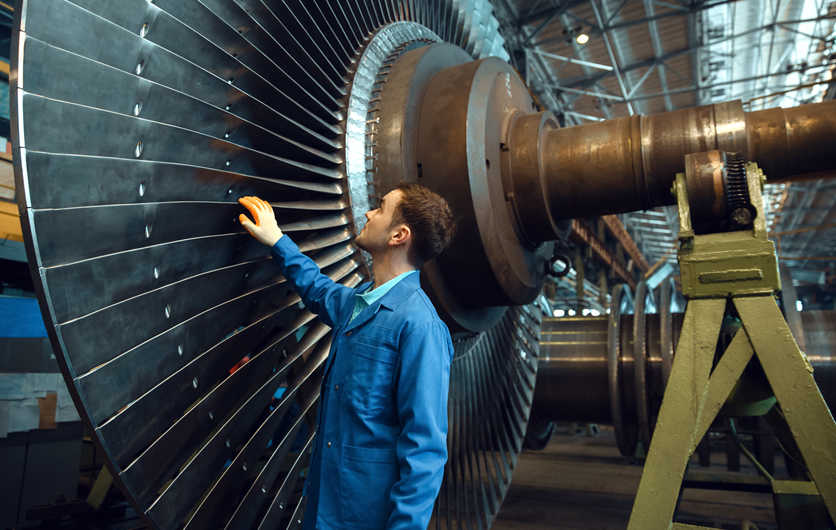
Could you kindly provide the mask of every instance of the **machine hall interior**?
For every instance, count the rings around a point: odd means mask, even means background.
[[[371,256],[354,242],[383,197],[403,182],[419,183],[447,200],[459,225],[450,247],[420,267],[420,284],[452,338],[447,417],[447,457],[429,525],[431,529],[836,530],[836,167],[836,0],[0,0],[0,529],[302,529],[309,508],[305,485],[312,466],[323,377],[335,335],[305,304],[264,247],[241,225],[239,199],[256,195],[270,204],[279,227],[334,282],[353,289],[375,278]]]

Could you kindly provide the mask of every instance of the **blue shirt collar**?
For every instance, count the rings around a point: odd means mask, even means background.
[[[402,280],[413,273],[417,273],[417,270],[413,270],[401,274],[375,289],[373,289],[373,283],[369,284],[368,290],[364,293],[357,293],[356,296],[363,299],[367,306],[371,306],[375,302],[381,298],[386,294]]]

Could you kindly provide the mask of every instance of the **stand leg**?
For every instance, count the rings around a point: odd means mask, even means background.
[[[836,518],[836,423],[812,375],[812,366],[798,348],[782,315],[773,297],[763,296],[734,298],[734,302],[746,331],[781,407],[789,426],[831,516]]]
[[[726,299],[693,300],[687,308],[677,351],[661,408],[629,524],[628,530],[666,530],[670,528],[685,469],[699,441],[697,437],[717,341],[726,304]]]

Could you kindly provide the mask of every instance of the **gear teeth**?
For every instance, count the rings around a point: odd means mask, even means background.
[[[746,177],[745,163],[740,152],[722,152],[723,160],[724,181],[726,189],[726,198],[729,215],[733,217],[735,212],[741,209],[751,210],[749,192]]]

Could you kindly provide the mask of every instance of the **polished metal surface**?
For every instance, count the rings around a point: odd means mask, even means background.
[[[280,225],[332,279],[352,288],[370,276],[369,264],[352,243],[376,197],[395,186],[375,176],[381,96],[393,64],[407,51],[439,41],[458,51],[459,62],[490,57],[509,58],[487,1],[426,2],[359,0],[338,3],[289,0],[127,0],[116,3],[91,0],[23,0],[18,2],[12,72],[15,169],[28,255],[50,337],[79,412],[117,483],[151,528],[298,528],[306,506],[300,492],[314,433],[310,421],[317,407],[320,369],[330,347],[330,330],[304,307],[263,248],[237,222],[239,197],[255,194],[271,202]],[[496,492],[478,513],[440,499],[435,512],[441,522],[476,516],[482,528],[490,525],[508,485],[528,417],[536,372],[540,309],[535,306],[501,311],[496,325],[457,344],[451,393],[451,456],[443,494],[456,501],[482,487]],[[482,468],[484,482],[467,482],[463,466],[475,457],[499,464]],[[496,419],[477,424],[473,410]]]
[[[613,306],[609,316],[591,317],[551,317],[543,319],[540,359],[532,416],[538,419],[534,428],[538,434],[549,432],[549,422],[611,423],[614,427],[619,448],[623,456],[634,457],[639,440],[646,449],[649,445],[668,379],[675,346],[678,342],[684,318],[683,308],[678,305],[673,279],[667,279],[653,295],[644,282],[640,283],[634,300],[625,284],[613,288]],[[831,347],[836,339],[836,311],[803,311],[796,314],[807,344],[806,354],[810,362],[816,382],[830,408],[836,407],[836,358]],[[758,396],[764,399],[772,398],[768,383],[761,380],[763,372],[758,363],[751,363],[741,384],[742,390],[729,399],[749,403]],[[740,332],[740,324],[730,320],[724,345],[727,346],[735,332]],[[743,414],[740,407],[727,406],[721,414]],[[543,449],[543,444],[529,448]]]

